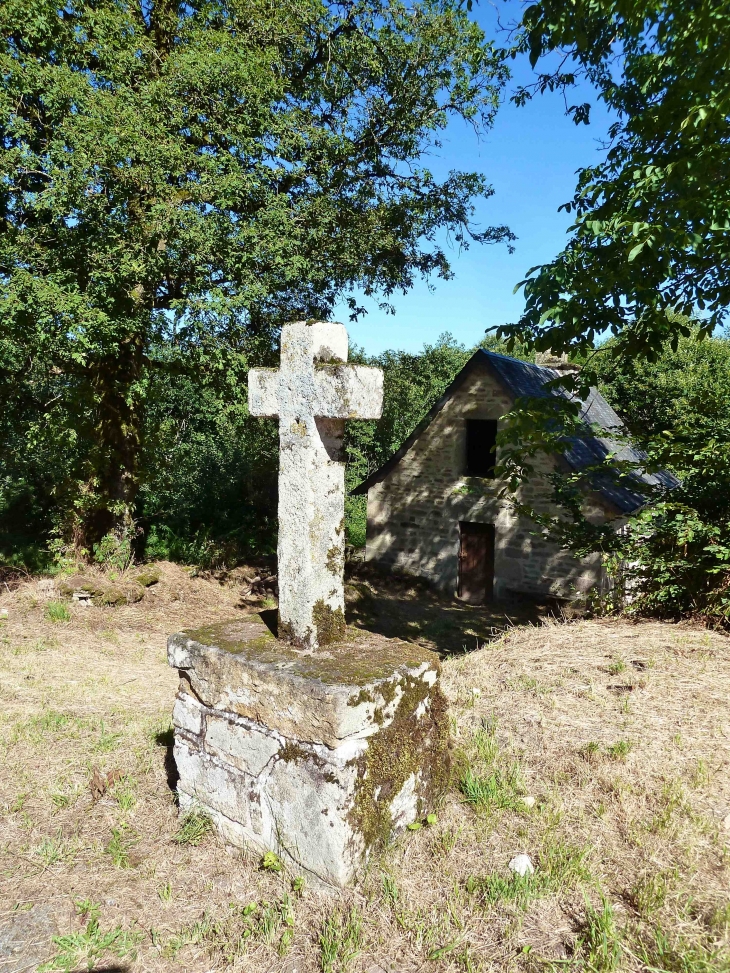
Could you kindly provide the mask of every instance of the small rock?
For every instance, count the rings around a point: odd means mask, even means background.
[[[1,610],[0,611],[0,619],[6,619],[9,617],[9,613],[7,609],[3,609]]]
[[[523,798],[523,803],[529,808],[533,808],[536,802],[535,797],[528,795]]]
[[[479,697],[481,694],[481,689],[477,687],[472,687],[471,692],[474,697]]]
[[[52,938],[58,931],[54,914],[49,906],[41,905],[34,905],[30,909],[11,913],[0,921],[0,967],[4,973],[25,973],[38,967],[49,955],[52,949]]]
[[[306,966],[304,957],[290,957],[280,969],[282,973],[306,973],[307,966]]]
[[[510,861],[508,867],[517,874],[524,877],[526,875],[534,873],[534,866],[529,856],[525,854],[519,854]]]

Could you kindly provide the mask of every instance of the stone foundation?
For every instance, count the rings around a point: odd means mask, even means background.
[[[200,806],[210,814],[225,842],[275,851],[281,858],[335,886],[351,882],[373,849],[431,810],[449,775],[448,730],[445,701],[438,684],[440,669],[437,656],[417,646],[360,632],[349,633],[346,640],[315,653],[300,651],[274,637],[258,615],[171,636],[168,642],[168,662],[180,672],[180,686],[173,714],[180,807]]]

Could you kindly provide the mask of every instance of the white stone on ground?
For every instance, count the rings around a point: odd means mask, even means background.
[[[519,854],[510,861],[508,866],[510,870],[523,877],[534,873],[534,866],[530,858],[527,854]]]

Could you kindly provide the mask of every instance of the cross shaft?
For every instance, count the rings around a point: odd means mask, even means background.
[[[343,637],[345,631],[343,578],[345,545],[344,516],[344,460],[342,448],[345,420],[379,418],[382,410],[382,371],[374,368],[346,365],[348,350],[347,332],[342,324],[326,322],[296,322],[282,327],[280,369],[252,369],[249,373],[249,412],[259,416],[278,416],[280,447],[278,518],[279,637],[312,650]]]

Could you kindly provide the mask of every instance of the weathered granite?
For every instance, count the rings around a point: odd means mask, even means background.
[[[257,615],[171,636],[168,642],[168,661],[180,671],[180,687],[173,714],[181,807],[197,804],[208,811],[226,842],[273,850],[286,860],[332,884],[343,885],[353,879],[371,851],[430,809],[449,777],[448,730],[445,702],[438,683],[440,671],[437,656],[415,645],[350,631],[346,640],[314,654],[275,639]]]
[[[249,409],[252,415],[279,417],[280,440],[278,566],[280,634],[299,645],[315,648],[341,638],[345,629],[343,579],[345,541],[344,526],[344,465],[341,446],[346,418],[380,418],[382,406],[382,371],[370,367],[345,365],[348,353],[348,338],[344,325],[335,322],[301,322],[290,323],[282,328],[280,369],[254,369],[249,372]]]

